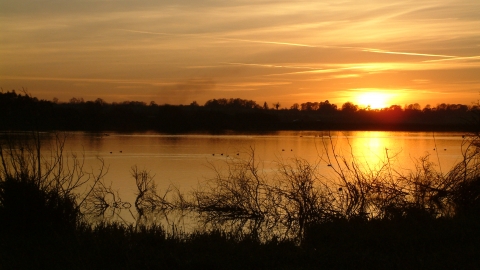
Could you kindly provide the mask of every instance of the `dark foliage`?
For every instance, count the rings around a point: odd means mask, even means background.
[[[453,199],[455,203],[455,212],[458,217],[480,220],[480,178],[474,178],[476,179],[471,179],[462,183],[458,186]]]
[[[4,229],[23,232],[43,232],[47,231],[51,233],[64,230],[73,232],[79,221],[80,213],[76,206],[75,199],[58,193],[59,192],[41,190],[35,183],[26,177],[19,179],[8,178],[0,182],[0,215],[1,225]]]
[[[279,109],[280,104],[276,103],[275,109],[268,109],[268,106],[260,106],[255,101],[240,99],[213,99],[206,102],[203,107],[194,102],[188,106],[158,105],[153,102],[148,105],[142,102],[129,101],[120,103],[107,103],[100,99],[89,101],[73,98],[67,103],[62,103],[40,100],[27,94],[21,94],[11,91],[0,94],[0,130],[72,130],[95,131],[144,131],[181,132],[202,131],[219,132],[228,130],[247,131],[296,130],[462,130],[476,131],[477,125],[472,124],[478,112],[478,106],[469,106],[458,104],[440,104],[435,107],[428,106],[421,111],[418,103],[403,107],[396,105],[379,110],[359,109],[357,105],[347,102],[339,108],[327,100],[322,102],[308,102],[294,105],[291,109]]]

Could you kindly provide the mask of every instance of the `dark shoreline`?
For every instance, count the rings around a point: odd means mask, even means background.
[[[262,125],[244,125],[240,127],[234,127],[230,125],[222,127],[222,126],[206,128],[172,127],[148,128],[129,128],[122,126],[103,128],[63,128],[55,126],[52,128],[37,126],[29,129],[30,125],[19,127],[10,127],[0,126],[0,131],[5,132],[29,132],[33,130],[44,132],[60,131],[75,132],[84,132],[103,133],[116,132],[123,133],[148,132],[169,133],[174,134],[195,133],[218,134],[239,133],[269,133],[283,131],[393,131],[416,132],[453,132],[476,133],[478,129],[467,124],[452,124],[448,125],[434,124],[391,124],[371,123],[367,124],[359,123],[346,124],[342,123],[332,123],[320,124],[313,122],[305,122],[301,123],[270,123]]]
[[[444,131],[475,132],[480,129],[480,107],[455,104],[441,104],[434,108],[412,109],[407,106],[403,109],[397,105],[379,110],[338,108],[330,104],[324,108],[303,110],[297,109],[269,109],[258,106],[255,102],[236,99],[227,100],[221,105],[207,102],[204,106],[197,105],[158,105],[153,103],[149,105],[141,102],[106,103],[101,100],[91,101],[78,101],[67,103],[56,103],[13,92],[0,93],[0,131],[49,131],[53,130],[101,132],[113,131],[118,132],[145,132],[150,131],[172,133],[204,132],[219,133],[231,131],[240,132],[269,132],[285,130],[304,130],[327,131],[331,130],[350,131]],[[246,103],[240,106],[236,103]]]

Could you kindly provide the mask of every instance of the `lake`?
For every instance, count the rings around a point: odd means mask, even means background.
[[[280,131],[266,134],[243,134],[237,133],[217,135],[203,134],[184,134],[176,135],[152,133],[138,133],[128,134],[116,133],[102,134],[77,132],[67,133],[65,151],[85,155],[86,166],[95,169],[99,164],[97,158],[103,159],[109,170],[105,180],[122,194],[131,194],[135,192],[135,183],[130,173],[132,166],[148,170],[154,175],[159,189],[163,190],[173,185],[185,191],[190,190],[216,174],[211,166],[224,169],[226,160],[245,159],[251,156],[252,151],[266,173],[274,172],[279,163],[287,163],[295,158],[301,158],[313,163],[318,163],[318,169],[323,175],[332,176],[329,164],[328,157],[333,158],[332,149],[335,148],[335,155],[351,160],[353,156],[356,161],[373,168],[380,162],[385,161],[387,154],[395,168],[404,169],[413,169],[415,159],[429,155],[432,162],[445,173],[452,165],[461,160],[463,133],[453,132],[394,132],[372,131],[326,132],[304,131]]]

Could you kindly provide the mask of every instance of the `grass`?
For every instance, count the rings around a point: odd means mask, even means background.
[[[274,177],[264,174],[253,153],[247,160],[230,160],[225,171],[216,170],[217,174],[207,185],[188,194],[169,189],[162,195],[158,195],[152,175],[133,167],[132,174],[138,189],[136,201],[132,204],[123,201],[102,181],[103,163],[99,161],[101,169],[96,173],[84,171],[80,158],[63,156],[62,139],[57,141],[55,150],[50,159],[39,156],[38,136],[34,134],[34,141],[15,141],[11,138],[4,138],[1,148],[0,193],[0,264],[3,269],[136,269],[140,268],[155,269],[321,269],[467,269],[480,267],[480,178],[476,137],[465,140],[464,159],[447,173],[438,172],[428,158],[421,158],[415,170],[403,174],[391,167],[388,157],[376,170],[365,167],[355,160],[336,156],[326,156],[322,162],[326,162],[337,175],[337,179],[327,179],[319,174],[317,165],[298,159],[280,165]],[[204,227],[200,230],[186,233],[177,227],[166,228],[152,222],[152,217],[167,215],[171,211],[182,211],[194,216]],[[129,223],[114,218],[120,211],[129,211],[137,222]]]

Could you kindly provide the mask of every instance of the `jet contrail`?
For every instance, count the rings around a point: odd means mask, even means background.
[[[449,55],[431,54],[423,53],[407,52],[391,51],[379,49],[372,48],[344,46],[318,45],[312,45],[308,44],[272,41],[244,39],[221,37],[203,34],[175,34],[160,32],[141,31],[137,30],[123,29],[117,29],[120,30],[135,33],[148,34],[168,36],[191,37],[198,37],[218,40],[231,41],[266,44],[278,45],[293,46],[297,47],[320,48],[327,48],[348,49],[357,50],[365,52],[399,55],[405,55],[427,57],[439,57],[445,59],[442,59],[423,61],[426,62],[447,61],[452,60],[475,59],[480,58],[480,56],[466,57],[462,57]]]
[[[307,47],[315,48],[319,46],[316,46],[304,44],[295,43],[281,42],[268,41],[256,40],[237,39],[230,38],[216,37],[212,37],[212,38],[216,39],[232,41],[236,41],[254,43],[270,44],[279,45],[286,45],[290,46]]]
[[[120,30],[134,33],[149,34],[157,35],[174,36],[181,36],[200,37],[214,39],[218,40],[235,41],[245,42],[252,43],[260,43],[264,44],[283,45],[291,46],[306,47],[320,47],[311,45],[297,43],[281,42],[271,41],[257,40],[239,39],[222,37],[218,37],[209,35],[201,34],[173,34],[161,32],[140,31],[136,30],[124,29],[117,29]]]
[[[388,54],[407,55],[417,56],[434,57],[450,58],[454,58],[458,56],[444,55],[431,54],[415,53],[405,52],[387,51],[379,49],[362,49],[362,51],[368,52],[379,53]]]
[[[346,70],[350,70],[359,69],[365,68],[365,66],[355,66],[353,67],[338,68],[330,69],[316,69],[304,71],[295,72],[285,73],[275,74],[263,75],[266,76],[271,76],[290,75],[298,74],[317,73],[331,73],[338,72]]]
[[[313,70],[314,69],[319,69],[317,68],[302,66],[294,66],[276,65],[265,64],[247,63],[242,63],[230,62],[226,62],[224,63],[219,63],[222,64],[234,65],[247,66],[257,66],[261,67],[278,68],[283,68],[302,69],[309,69]]]
[[[476,59],[480,59],[480,56],[469,56],[465,57],[457,57],[444,59],[428,60],[422,62],[433,62],[450,61],[461,60]]]

